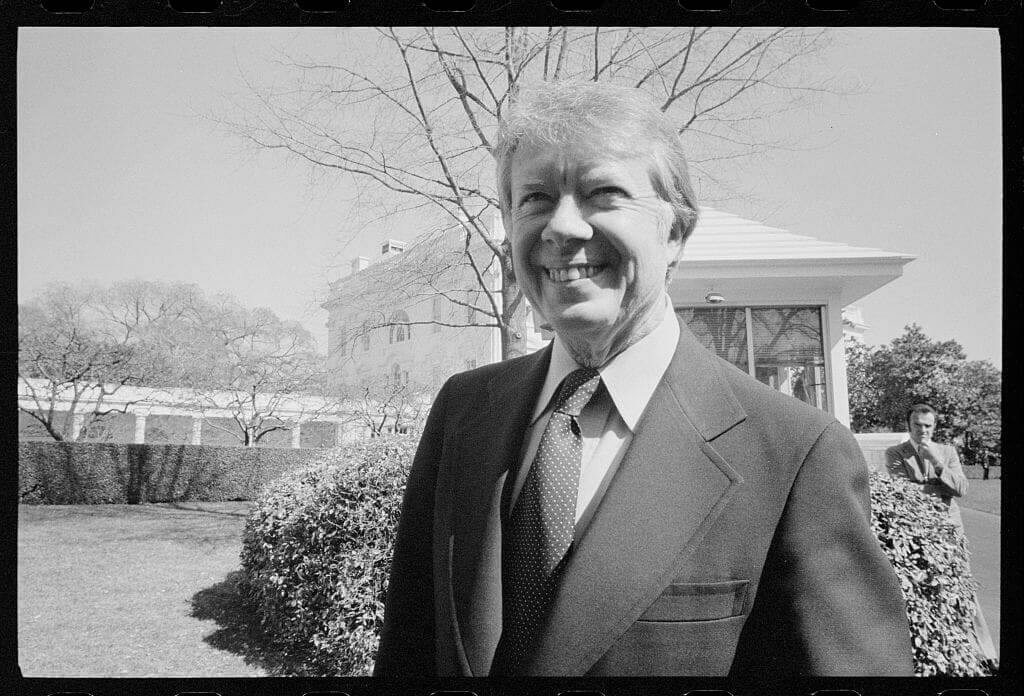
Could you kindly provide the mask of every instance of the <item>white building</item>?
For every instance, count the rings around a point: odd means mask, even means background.
[[[256,413],[267,414],[266,427],[280,425],[282,429],[260,444],[267,446],[292,447],[327,447],[363,436],[365,428],[356,415],[354,405],[339,404],[314,396],[257,393],[249,403],[240,403],[238,393],[226,391],[198,391],[190,389],[107,385],[82,387],[79,394],[69,385],[52,395],[48,380],[32,378],[18,378],[18,408],[33,411],[46,411],[52,402],[56,424],[63,425],[64,419],[71,417],[70,432],[71,440],[78,441],[96,408],[115,411],[107,421],[110,440],[115,442],[240,445],[238,418],[253,423]],[[19,412],[19,439],[51,440],[29,414]]]
[[[461,228],[422,236],[410,244],[389,239],[382,244],[380,257],[371,262],[363,256],[353,260],[350,274],[331,284],[328,301],[322,306],[328,310],[328,366],[338,382],[348,388],[381,380],[409,383],[432,390],[438,388],[449,375],[501,359],[501,335],[489,313],[492,301],[500,303],[500,272],[492,262],[494,255],[483,241],[474,237],[470,250],[477,267],[465,263],[466,247]],[[545,344],[536,330],[525,338],[528,350],[535,350]],[[495,243],[501,242],[500,218],[494,217],[491,228],[496,231]],[[480,280],[492,291],[485,293]]]
[[[846,337],[864,344],[864,333],[868,327],[864,319],[862,310],[858,306],[851,305],[843,308],[842,315],[843,332]]]
[[[824,241],[794,234],[705,207],[668,290],[677,311],[706,346],[761,381],[833,414],[840,422],[849,423],[843,334],[861,335],[865,326],[858,309],[843,310],[901,275],[904,266],[915,257],[906,254]],[[332,284],[328,302],[329,324],[328,363],[343,383],[376,375],[437,386],[450,374],[500,359],[500,335],[495,328],[459,328],[437,325],[435,321],[451,323],[458,312],[478,317],[470,307],[486,305],[485,293],[470,291],[479,285],[467,268],[450,264],[447,275],[432,276],[431,287],[420,284],[389,302],[360,302],[369,295],[360,288],[403,283],[402,263],[418,271],[432,248],[446,258],[456,259],[465,247],[461,236],[451,233],[413,244],[405,255],[386,243],[383,257],[370,265],[363,258],[354,262],[352,274]],[[388,326],[361,333],[358,328],[382,319],[411,322],[405,326]],[[482,276],[489,288],[499,288],[499,272],[489,267]],[[536,326],[537,331],[526,339],[531,350],[541,347],[547,337]],[[501,238],[500,221],[494,216],[495,238]],[[430,287],[444,289],[450,299],[439,297]],[[488,251],[477,247],[477,258],[487,259]]]

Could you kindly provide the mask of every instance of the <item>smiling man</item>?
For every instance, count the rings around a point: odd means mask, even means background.
[[[551,345],[535,354],[452,376],[435,399],[408,481],[398,530],[376,676],[574,676],[727,675],[752,680],[813,675],[909,675],[912,671],[908,624],[898,582],[869,527],[868,471],[852,434],[828,415],[771,389],[708,352],[678,320],[665,289],[699,214],[675,126],[638,90],[589,83],[543,85],[521,92],[501,125],[495,147],[499,196],[515,278],[533,307],[557,334]]]

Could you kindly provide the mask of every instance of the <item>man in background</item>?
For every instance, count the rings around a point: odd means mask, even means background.
[[[955,498],[964,496],[968,489],[968,482],[955,446],[933,441],[937,422],[937,413],[932,406],[923,403],[912,406],[907,413],[909,439],[886,450],[887,468],[889,475],[907,479],[922,486],[923,492],[940,500],[947,507],[950,521],[963,533],[964,529],[960,509]],[[993,666],[998,662],[993,642],[976,596],[975,597],[974,629],[977,649]]]
[[[955,499],[967,493],[968,482],[963,470],[957,450],[951,445],[935,442],[933,438],[936,426],[936,411],[928,404],[916,404],[908,411],[907,420],[909,439],[886,450],[887,469],[890,475],[907,479],[922,486],[923,492],[939,499],[947,507],[950,520],[963,532],[962,515]]]

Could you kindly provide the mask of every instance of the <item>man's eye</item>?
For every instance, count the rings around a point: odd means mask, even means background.
[[[620,197],[624,197],[627,196],[626,192],[619,187],[611,186],[604,186],[593,189],[588,195],[588,198],[599,202],[604,201],[610,201]]]
[[[551,198],[543,192],[536,191],[525,194],[520,198],[519,205],[522,206],[530,204],[535,204],[548,202]]]

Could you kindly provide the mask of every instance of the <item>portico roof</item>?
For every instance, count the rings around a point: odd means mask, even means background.
[[[703,208],[699,222],[686,247],[685,258],[691,261],[724,260],[735,261],[743,260],[858,259],[900,260],[905,263],[913,259],[912,255],[866,247],[860,247],[838,242],[828,242],[809,236],[796,234],[714,209]]]
[[[902,275],[903,266],[915,258],[909,254],[822,240],[809,236],[796,234],[714,209],[704,208],[697,226],[687,244],[671,287],[673,298],[681,302],[701,302],[708,291],[718,292],[736,302],[816,301],[825,295],[837,297],[843,305],[852,303]]]

